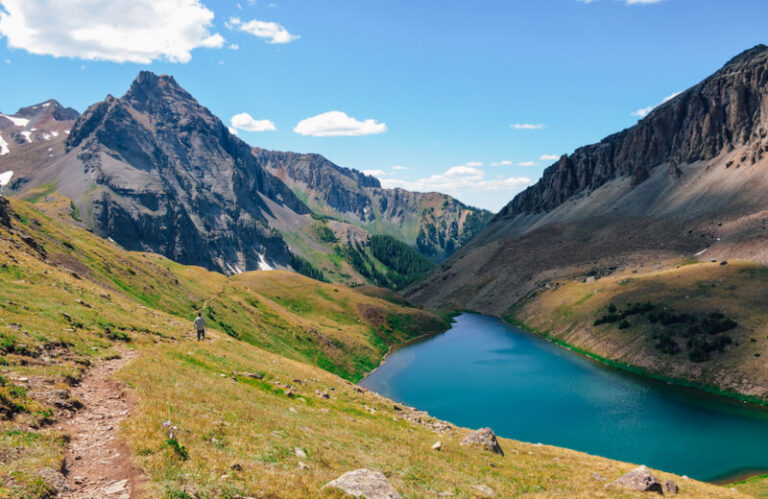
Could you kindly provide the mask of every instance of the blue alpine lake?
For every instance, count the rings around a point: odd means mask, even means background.
[[[614,459],[645,465],[702,480],[715,480],[768,469],[768,412],[714,396],[649,380],[606,367],[494,318],[475,314],[461,314],[446,333],[407,345],[392,352],[384,363],[361,382],[362,386],[402,403],[428,412],[435,417],[469,428],[490,427],[500,436],[530,442],[560,446]]]

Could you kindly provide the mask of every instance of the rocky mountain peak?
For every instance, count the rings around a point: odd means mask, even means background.
[[[758,45],[738,55],[708,78],[659,106],[634,126],[605,138],[601,142],[580,148],[546,169],[540,181],[515,197],[499,214],[498,218],[511,218],[521,214],[544,213],[554,209],[575,196],[589,194],[614,179],[630,178],[633,186],[640,186],[660,165],[669,165],[674,173],[682,166],[710,160],[737,149],[745,149],[745,160],[752,164],[760,158],[768,145],[768,116],[765,112],[768,107],[768,46]]]
[[[133,82],[126,94],[121,98],[139,111],[157,112],[166,108],[170,105],[188,102],[197,106],[197,101],[177,83],[173,76],[167,75],[157,75],[149,71],[141,71]]]
[[[727,70],[731,71],[755,64],[756,63],[763,63],[768,62],[768,46],[764,44],[760,44],[747,50],[736,56],[726,63],[721,72]]]
[[[30,106],[20,108],[14,116],[29,119],[38,118],[49,115],[58,121],[75,121],[79,116],[79,112],[72,108],[63,107],[59,102],[54,99],[49,100]]]

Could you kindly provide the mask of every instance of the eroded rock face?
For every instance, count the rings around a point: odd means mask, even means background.
[[[87,212],[92,207],[94,231],[104,237],[110,237],[127,249],[157,252],[182,263],[196,265],[229,273],[258,269],[265,264],[287,266],[289,262],[288,247],[279,234],[268,227],[271,206],[285,207],[299,214],[309,213],[309,209],[281,182],[265,170],[253,155],[250,146],[231,134],[226,126],[169,77],[142,71],[123,98],[108,97],[102,102],[93,105],[76,121],[66,142],[69,157],[76,156],[86,177],[70,184],[78,184],[91,204],[80,211]]]
[[[500,446],[494,433],[490,428],[483,428],[470,433],[462,440],[461,445],[469,445],[481,447],[503,456],[504,453]]]
[[[11,211],[10,204],[7,199],[0,194],[0,224],[1,224],[9,228],[11,227],[11,222],[10,213]]]
[[[540,181],[520,194],[499,213],[498,217],[507,218],[522,214],[546,212],[558,206],[577,193],[591,192],[611,180],[620,177],[631,177],[636,184],[647,178],[655,167],[667,163],[674,165],[688,164],[713,158],[723,152],[765,136],[768,126],[768,117],[763,114],[768,97],[768,47],[760,45],[735,57],[716,73],[702,82],[659,106],[635,126],[610,136],[598,143],[577,149],[573,154],[563,156],[545,171]],[[763,147],[757,147],[747,160],[753,162],[765,152]]]
[[[641,466],[631,471],[614,481],[605,486],[608,487],[617,487],[642,492],[653,492],[662,493],[662,485],[656,477],[645,466]]]
[[[326,484],[323,488],[336,488],[356,497],[362,497],[368,499],[401,499],[400,495],[382,473],[365,469],[358,469],[344,474],[338,478]]]

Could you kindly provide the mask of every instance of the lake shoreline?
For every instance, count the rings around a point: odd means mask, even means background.
[[[551,343],[603,365],[644,378],[672,385],[697,391],[715,398],[726,399],[748,405],[756,410],[768,410],[768,401],[755,397],[732,391],[723,390],[715,386],[682,378],[678,378],[650,372],[641,367],[616,361],[575,346],[563,340],[556,338],[545,332],[529,326],[515,317],[511,316],[499,317],[505,323],[518,328],[543,339]]]
[[[584,350],[576,348],[563,342],[534,330],[510,317],[489,316],[485,317],[493,318],[508,326],[512,326],[534,338],[538,338],[554,346],[566,349],[603,367],[611,368],[635,378],[651,381],[658,384],[660,390],[662,384],[678,388],[682,388],[691,393],[701,397],[705,405],[708,398],[739,408],[744,408],[765,413],[766,409],[765,404],[748,403],[732,394],[720,393],[712,387],[699,386],[685,380],[676,380],[646,372],[634,366],[624,366]],[[765,475],[768,470],[759,466],[752,468],[742,468],[704,480],[717,485],[723,485],[746,480],[753,477]],[[414,338],[390,348],[377,367],[365,375],[357,384],[361,384],[390,360],[390,355],[401,349],[441,335],[452,330],[456,325],[457,321],[453,319],[450,328],[443,332],[425,334]],[[602,453],[571,446],[555,443],[548,444],[554,445],[605,457]],[[431,413],[429,407],[423,407],[412,400],[401,400],[399,402],[407,405],[414,406]],[[466,426],[466,423],[454,422],[455,418],[449,416],[441,415],[439,419]],[[533,441],[522,436],[513,435],[506,437],[522,441]],[[465,313],[482,316],[471,311],[462,311]],[[455,317],[463,313],[458,311]],[[637,459],[642,462],[642,456]],[[617,457],[608,457],[613,460]]]

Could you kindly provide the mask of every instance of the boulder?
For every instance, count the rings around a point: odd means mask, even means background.
[[[442,442],[438,441],[431,447],[433,450],[440,451],[442,447]]]
[[[483,428],[470,433],[462,440],[461,445],[470,445],[482,447],[503,456],[504,453],[499,444],[493,431],[489,428]]]
[[[365,469],[358,469],[344,474],[327,484],[322,488],[336,488],[341,490],[346,493],[356,497],[362,497],[368,499],[401,499],[400,495],[382,473]]]
[[[662,490],[664,494],[674,495],[678,494],[679,490],[678,486],[675,482],[671,480],[666,480],[662,485]]]
[[[495,495],[495,491],[486,485],[475,485],[474,487],[475,493],[475,497],[484,498],[482,499],[489,498],[493,498]]]
[[[608,487],[617,487],[642,492],[653,492],[662,493],[662,485],[656,477],[643,465],[631,471],[614,481],[605,486]]]
[[[67,478],[59,471],[46,466],[38,470],[38,475],[43,479],[45,483],[57,493],[61,493],[67,491]]]

